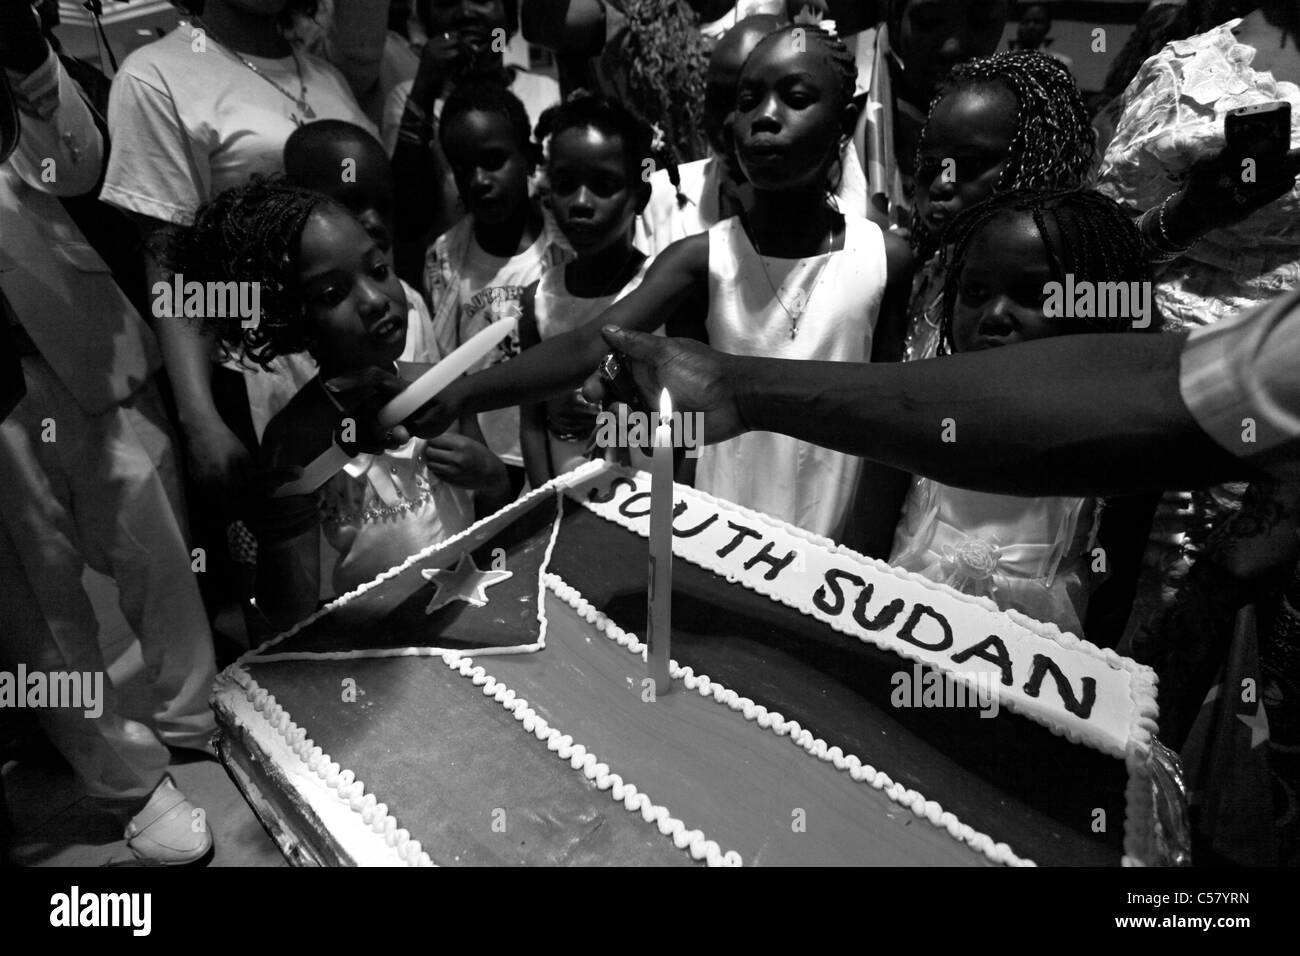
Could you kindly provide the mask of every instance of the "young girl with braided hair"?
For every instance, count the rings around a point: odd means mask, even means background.
[[[892,309],[900,320],[910,282],[910,254],[904,242],[887,236],[867,219],[834,210],[831,200],[841,149],[856,121],[854,61],[841,41],[814,26],[790,26],[763,39],[747,59],[739,83],[733,127],[739,161],[756,194],[752,208],[702,233],[672,244],[654,260],[639,288],[581,327],[539,344],[508,364],[458,381],[410,420],[417,433],[435,433],[463,412],[536,400],[581,384],[605,355],[602,324],[650,332],[669,322],[670,331],[708,340],[714,347],[735,353],[797,359],[860,362],[882,357],[874,342],[878,317]],[[705,448],[698,465],[697,487],[832,538],[842,535],[861,461],[775,434],[758,432]]]
[[[1082,96],[1070,72],[1058,61],[1040,52],[1004,52],[961,64],[946,77],[933,101],[917,152],[916,194],[912,214],[912,247],[922,266],[918,273],[910,306],[905,355],[910,360],[931,357],[937,347],[944,279],[939,247],[945,226],[965,210],[999,192],[1030,188],[1045,189],[1082,186],[1090,167],[1095,136]]]
[[[225,351],[266,367],[277,357],[307,350],[321,368],[318,376],[306,384],[271,421],[262,439],[262,465],[282,481],[331,445],[336,420],[360,395],[355,378],[369,367],[391,370],[410,382],[439,357],[433,354],[413,355],[410,362],[398,362],[408,342],[408,302],[387,256],[350,212],[324,195],[256,176],[248,184],[228,190],[198,209],[194,224],[180,231],[163,251],[166,263],[188,281],[259,283],[261,317],[254,327],[244,328],[238,320],[205,318],[204,325]],[[313,494],[261,500],[251,520],[258,538],[257,605],[274,626],[288,626],[315,610],[319,592],[318,525],[337,554],[333,575],[334,593],[346,593],[415,552],[464,529],[475,519],[475,505],[485,514],[507,502],[510,491],[503,464],[483,445],[471,418],[458,433],[412,441],[380,454],[359,456]]]
[[[1017,190],[993,197],[956,217],[945,235],[943,309],[940,355],[1006,346],[1056,335],[1154,328],[1132,298],[1150,294],[1149,273],[1138,232],[1120,208],[1096,192],[1080,190]],[[1144,508],[1148,521],[1154,498],[1105,513],[1120,525],[1098,531],[1099,508],[1093,500],[1074,498],[1020,498],[963,490],[923,478],[915,481],[907,497],[888,562],[964,591],[992,598],[1003,609],[1013,608],[1082,636],[1089,597],[1103,568],[1094,551],[1099,533],[1104,535],[1104,569],[1117,579],[1111,588],[1115,600],[1130,599],[1147,526],[1133,517]],[[1075,303],[1062,301],[1068,290],[1114,282],[1126,291],[1122,299],[1096,295],[1091,314],[1078,315]],[[990,382],[988,387],[1006,392],[1006,401],[1034,401],[1034,396],[1018,394],[1014,382]],[[960,441],[960,410],[950,423]]]

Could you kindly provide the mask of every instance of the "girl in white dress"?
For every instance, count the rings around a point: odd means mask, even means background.
[[[1063,190],[1047,192],[1015,191],[993,198],[960,215],[948,230],[940,354],[1006,346],[1055,335],[1123,331],[1147,326],[1133,297],[1150,296],[1149,276],[1137,231],[1117,205],[1092,191]],[[963,490],[920,477],[908,493],[889,562],[968,593],[990,597],[1003,609],[1012,608],[1081,636],[1090,592],[1115,565],[1136,571],[1130,552],[1140,548],[1146,527],[1129,521],[1115,554],[1095,550],[1101,510],[1094,499],[1054,497],[1020,498]],[[961,408],[954,407],[951,418],[935,425],[949,429],[958,454],[961,446]],[[1006,392],[1008,401],[1034,401],[1034,396],[1020,394],[1014,382],[990,382],[988,388]],[[1124,296],[1095,295],[1102,282],[1125,288]],[[1091,288],[1090,301],[1076,294]]]
[[[902,355],[898,344],[883,346],[877,327],[883,313],[891,314],[889,342],[899,344],[910,279],[911,256],[904,241],[886,237],[868,220],[836,211],[832,202],[841,147],[856,125],[854,60],[841,41],[813,25],[778,29],[759,43],[743,66],[732,122],[739,160],[755,191],[754,205],[740,218],[723,221],[708,232],[674,243],[654,260],[639,288],[591,322],[529,350],[505,368],[488,370],[455,383],[410,423],[421,433],[434,433],[464,412],[538,399],[581,384],[608,351],[600,332],[603,323],[648,332],[666,325],[670,335],[692,335],[725,350],[789,358],[862,361]],[[833,538],[842,534],[859,464],[785,436],[749,435],[706,451],[699,464],[697,487]]]

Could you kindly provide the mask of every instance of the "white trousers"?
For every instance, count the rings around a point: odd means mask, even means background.
[[[0,427],[0,656],[33,670],[104,673],[104,708],[99,718],[86,718],[82,709],[41,708],[36,713],[50,739],[72,765],[90,795],[113,800],[141,800],[155,787],[169,760],[164,742],[184,747],[202,743],[216,727],[207,701],[216,671],[211,634],[191,565],[173,445],[155,386],[151,382],[127,402],[97,416],[87,416],[41,357],[22,358],[27,394]],[[138,639],[155,704],[151,728],[121,717],[98,640],[99,625],[81,579],[86,565],[116,580],[122,612]]]

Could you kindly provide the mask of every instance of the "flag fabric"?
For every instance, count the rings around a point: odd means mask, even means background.
[[[1260,662],[1256,605],[1248,605],[1237,612],[1225,661],[1218,680],[1206,696],[1181,752],[1188,782],[1188,795],[1193,836],[1193,860],[1199,865],[1277,865],[1279,861],[1275,825],[1273,782],[1269,767],[1269,725],[1264,700],[1264,683]]]

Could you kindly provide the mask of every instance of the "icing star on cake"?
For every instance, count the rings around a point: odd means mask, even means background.
[[[475,607],[483,607],[488,603],[487,588],[511,578],[513,572],[497,570],[481,571],[477,567],[468,553],[462,554],[456,566],[449,570],[426,569],[420,572],[423,577],[437,585],[437,591],[426,608],[426,614],[430,614],[456,600],[461,600]]]

